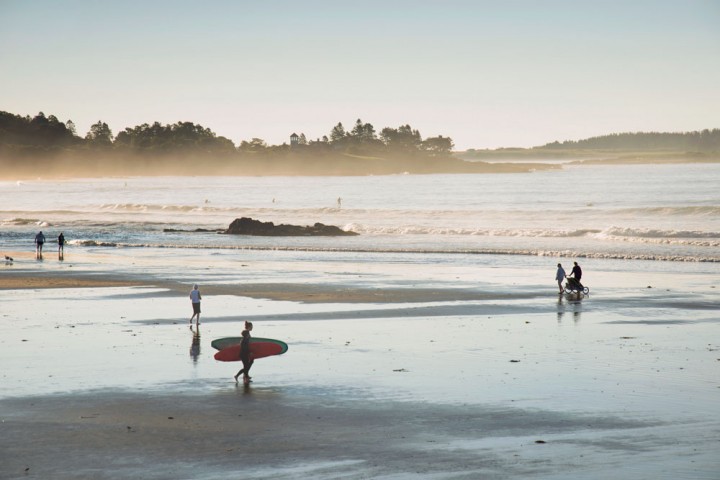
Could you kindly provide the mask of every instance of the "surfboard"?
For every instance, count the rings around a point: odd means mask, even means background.
[[[217,350],[222,350],[226,348],[231,346],[238,345],[242,342],[243,337],[240,336],[236,337],[225,337],[213,340],[210,345]],[[277,340],[271,339],[258,337],[251,337],[251,342],[255,341],[280,342]],[[286,350],[288,345],[285,345]]]
[[[251,338],[250,343],[250,351],[253,359],[263,358],[269,356],[280,355],[286,352],[288,348],[287,343],[277,340],[271,339]],[[241,345],[235,344],[219,350],[214,356],[215,360],[228,362],[233,361],[240,361]]]

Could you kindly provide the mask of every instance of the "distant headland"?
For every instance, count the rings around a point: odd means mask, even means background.
[[[425,138],[409,124],[377,130],[373,125],[358,119],[350,130],[338,122],[325,136],[313,140],[293,131],[283,145],[269,145],[261,138],[252,138],[237,145],[207,128],[189,121],[164,125],[158,122],[126,128],[115,135],[107,123],[98,120],[83,137],[78,134],[72,120],[62,121],[53,115],[22,116],[0,111],[0,178],[67,176],[148,175],[368,175],[458,173],[506,173],[558,168],[557,162],[546,163],[542,160],[565,160],[624,163],[641,161],[664,162],[720,161],[720,129],[681,133],[631,133],[611,135],[578,141],[555,142],[529,149],[468,150],[456,153],[451,137],[441,135]]]

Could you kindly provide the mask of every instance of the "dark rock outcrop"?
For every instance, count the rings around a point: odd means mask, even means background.
[[[348,236],[357,235],[357,233],[349,231],[345,231],[335,226],[316,223],[312,226],[301,226],[282,224],[276,225],[272,222],[263,222],[246,217],[242,217],[233,221],[227,230],[222,233],[229,234],[249,235],[262,236]]]

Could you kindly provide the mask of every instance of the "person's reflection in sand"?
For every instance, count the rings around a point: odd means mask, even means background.
[[[563,297],[561,294],[558,298],[557,315],[557,322],[561,322],[563,317],[565,313],[565,306],[563,302]]]
[[[193,333],[192,343],[190,349],[190,356],[192,357],[193,363],[197,363],[200,353],[200,335],[199,326],[195,329],[190,328]]]
[[[582,297],[574,297],[574,299],[569,302],[572,306],[573,312],[573,319],[575,323],[579,322],[581,318],[582,306]]]

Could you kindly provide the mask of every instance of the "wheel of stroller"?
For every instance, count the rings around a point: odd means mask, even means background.
[[[583,293],[587,295],[588,293],[589,295],[589,289],[588,287],[584,287],[583,289]]]

